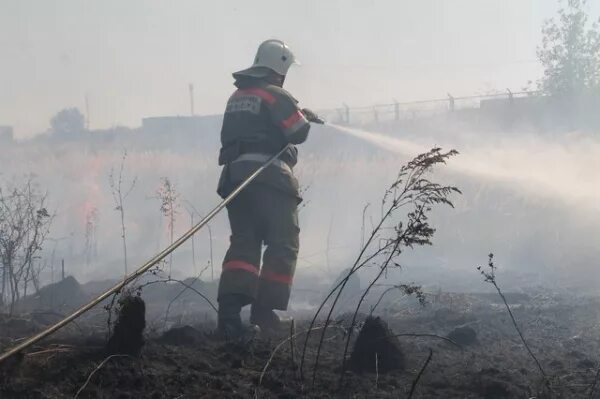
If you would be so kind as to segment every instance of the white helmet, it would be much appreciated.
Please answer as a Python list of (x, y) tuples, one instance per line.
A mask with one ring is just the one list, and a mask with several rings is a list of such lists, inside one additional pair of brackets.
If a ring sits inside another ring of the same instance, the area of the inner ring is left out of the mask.
[(285, 76), (287, 73), (290, 66), (296, 62), (295, 57), (289, 48), (282, 40), (272, 39), (263, 42), (259, 47), (252, 66), (250, 68), (234, 73), (234, 75), (243, 75), (257, 77), (264, 77), (266, 73), (265, 68), (273, 71), (280, 75)]

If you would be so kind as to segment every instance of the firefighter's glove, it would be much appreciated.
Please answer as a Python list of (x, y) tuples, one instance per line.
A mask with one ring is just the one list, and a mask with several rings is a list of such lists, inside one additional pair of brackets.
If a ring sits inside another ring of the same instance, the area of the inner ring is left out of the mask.
[(301, 110), (301, 111), (305, 117), (309, 122), (320, 124), (324, 124), (326, 122), (321, 118), (315, 113), (309, 109), (305, 108)]

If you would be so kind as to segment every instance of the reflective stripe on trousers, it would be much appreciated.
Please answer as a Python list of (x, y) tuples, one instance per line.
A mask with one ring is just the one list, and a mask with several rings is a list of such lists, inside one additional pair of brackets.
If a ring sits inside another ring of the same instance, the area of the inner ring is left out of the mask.
[[(218, 297), (221, 298), (226, 295), (240, 295), (252, 302), (271, 309), (286, 310), (289, 301), (299, 248), (299, 230), (297, 216), (297, 203), (296, 199), (278, 190), (265, 185), (251, 185), (227, 206), (231, 230), (230, 245), (223, 262), (223, 269), (220, 280)], [(263, 244), (266, 248), (262, 254)]]

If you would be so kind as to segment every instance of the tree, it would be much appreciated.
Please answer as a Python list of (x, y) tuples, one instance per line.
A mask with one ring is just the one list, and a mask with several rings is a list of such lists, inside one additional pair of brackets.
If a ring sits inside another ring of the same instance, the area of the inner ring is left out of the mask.
[(551, 19), (546, 21), (542, 30), (543, 38), (541, 46), (537, 49), (537, 55), (544, 68), (544, 75), (539, 84), (539, 89), (547, 94), (562, 97), (566, 97), (592, 90), (600, 90), (600, 33), (599, 26), (600, 20), (590, 24), (585, 8), (588, 0), (567, 0), (567, 5), (559, 10), (557, 19)]
[(41, 192), (31, 177), (24, 184), (10, 186), (4, 189), (0, 186), (0, 264), (2, 275), (2, 282), (0, 294), (0, 304), (8, 300), (10, 313), (14, 312), (14, 306), (22, 296), (26, 296), (29, 285), (33, 284), (35, 290), (39, 289), (39, 277), (42, 267), (39, 261), (39, 254), (48, 235), (53, 218), (46, 209), (47, 194)]
[(68, 108), (60, 111), (51, 119), (50, 123), (53, 134), (64, 137), (79, 134), (85, 131), (85, 118), (78, 108)]

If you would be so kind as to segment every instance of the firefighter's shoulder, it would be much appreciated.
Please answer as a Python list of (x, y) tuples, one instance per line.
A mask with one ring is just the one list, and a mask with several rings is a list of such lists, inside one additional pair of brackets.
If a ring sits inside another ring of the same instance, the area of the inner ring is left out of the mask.
[(293, 104), (297, 104), (298, 100), (293, 97), (288, 91), (278, 86), (269, 84), (265, 86), (265, 90), (266, 90), (270, 93), (275, 96), (276, 100), (284, 102), (292, 102)]

